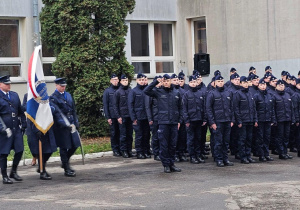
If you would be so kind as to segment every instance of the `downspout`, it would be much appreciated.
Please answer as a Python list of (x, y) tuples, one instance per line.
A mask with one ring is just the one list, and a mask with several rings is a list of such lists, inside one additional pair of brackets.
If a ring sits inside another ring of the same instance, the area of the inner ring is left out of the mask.
[(40, 45), (40, 38), (39, 25), (39, 21), (38, 4), (38, 0), (33, 0), (33, 13), (34, 23), (34, 27), (33, 42), (35, 43), (35, 47), (36, 46)]

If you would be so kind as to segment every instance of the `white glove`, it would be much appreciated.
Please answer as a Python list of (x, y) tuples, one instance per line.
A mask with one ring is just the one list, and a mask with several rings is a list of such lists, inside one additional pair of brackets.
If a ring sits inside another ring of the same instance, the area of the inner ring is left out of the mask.
[(7, 135), (8, 138), (12, 136), (12, 132), (10, 128), (8, 128), (4, 131), (6, 131)]
[(73, 124), (70, 125), (71, 130), (71, 134), (72, 133), (76, 132), (76, 126)]

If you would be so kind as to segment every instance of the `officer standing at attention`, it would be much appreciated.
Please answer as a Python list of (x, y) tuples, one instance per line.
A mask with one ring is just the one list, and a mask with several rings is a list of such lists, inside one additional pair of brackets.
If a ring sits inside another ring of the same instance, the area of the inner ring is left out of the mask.
[(296, 128), (295, 133), (295, 137), (296, 143), (295, 141), (297, 148), (297, 156), (300, 157), (300, 131), (299, 127), (300, 119), (300, 79), (296, 79), (296, 87), (294, 95), (292, 96), (292, 100), (294, 108), (295, 122)]
[[(236, 73), (237, 73), (237, 71), (233, 66), (230, 70), (230, 76)], [(226, 82), (224, 86), (226, 88), (230, 86), (232, 82), (230, 81), (232, 80), (230, 80)]]
[(182, 100), (184, 121), (186, 125), (187, 133), (187, 146), (190, 157), (190, 162), (194, 164), (202, 163), (206, 162), (201, 158), (201, 150), (200, 148), (202, 127), (207, 123), (205, 108), (205, 100), (206, 92), (202, 90), (197, 90), (197, 84), (195, 76), (189, 76), (189, 89), (183, 96)]
[(215, 144), (214, 148), (214, 152), (216, 163), (218, 167), (233, 166), (233, 163), (228, 160), (228, 153), (227, 153), (229, 145), (230, 133), (231, 128), (233, 125), (234, 118), (233, 111), (233, 100), (232, 93), (224, 89), (224, 80), (222, 76), (219, 75), (215, 77), (215, 82), (216, 88), (208, 93), (206, 101), (206, 105), (207, 117), (208, 121), (213, 133), (214, 137)]
[[(9, 178), (13, 178), (17, 181), (22, 181), (22, 179), (17, 173), (17, 168), (22, 156), (24, 148), (23, 141), (23, 137), (22, 133), (24, 133), (27, 126), (26, 122), (26, 118), (24, 114), (18, 94), (16, 92), (10, 91), (11, 83), (9, 75), (0, 77), (0, 116), (5, 124), (0, 123), (0, 164), (1, 172), (3, 180), (3, 184), (11, 184), (14, 182)], [(7, 158), (10, 152), (13, 149), (15, 153), (11, 172), (8, 178), (7, 171)], [(18, 119), (20, 117), (21, 121)]]
[(180, 94), (178, 90), (174, 89), (173, 85), (171, 85), (171, 78), (167, 73), (163, 77), (163, 87), (158, 89), (154, 87), (160, 82), (155, 79), (153, 81), (144, 91), (146, 95), (157, 98), (158, 104), (158, 122), (159, 126), (158, 135), (160, 146), (160, 158), (164, 167), (164, 173), (176, 172), (180, 172), (182, 170), (174, 165), (176, 146), (176, 142), (178, 138), (178, 130), (180, 126), (180, 118), (182, 118), (182, 103)]
[(293, 157), (287, 153), (287, 147), (289, 142), (289, 138), (290, 130), (291, 123), (295, 123), (295, 120), (293, 112), (293, 107), (291, 99), (291, 97), (285, 90), (285, 86), (283, 81), (278, 79), (276, 89), (276, 93), (274, 96), (275, 103), (274, 107), (277, 125), (276, 134), (277, 149), (279, 154), (279, 158), (284, 160), (288, 159), (292, 159)]
[[(51, 105), (53, 105), (55, 109), (60, 114), (54, 115), (54, 125), (53, 129), (56, 142), (57, 145), (60, 149), (60, 153), (62, 164), (62, 168), (63, 166), (65, 172), (65, 176), (72, 177), (76, 176), (75, 172), (70, 166), (69, 160), (79, 146), (81, 145), (79, 137), (76, 138), (70, 133), (75, 131), (79, 128), (79, 124), (75, 108), (75, 104), (71, 94), (65, 91), (67, 83), (65, 78), (58, 78), (54, 81), (56, 85), (56, 89), (50, 97)], [(65, 116), (70, 123), (67, 124), (64, 119)]]
[(249, 69), (249, 74), (252, 73), (256, 75), (256, 71), (255, 67), (251, 66)]
[(143, 91), (146, 86), (145, 83), (145, 77), (143, 74), (139, 73), (136, 80), (137, 84), (138, 85), (129, 92), (128, 101), (129, 114), (133, 123), (133, 128), (135, 132), (135, 147), (137, 154), (137, 159), (140, 159), (151, 158), (150, 147), (149, 140), (150, 142), (150, 128), (147, 116), (145, 102), (147, 99), (145, 98), (149, 96), (146, 96)]
[(112, 74), (110, 78), (110, 81), (111, 85), (104, 91), (103, 96), (103, 103), (105, 115), (106, 119), (109, 124), (110, 128), (111, 145), (113, 152), (113, 156), (117, 157), (121, 156), (120, 151), (120, 135), (118, 119), (116, 115), (113, 106), (114, 108), (114, 95), (117, 90), (118, 90), (119, 86), (118, 87), (119, 79), (116, 74)]
[(251, 94), (248, 87), (247, 77), (243, 76), (240, 79), (241, 86), (239, 90), (235, 92), (234, 97), (234, 106), (235, 118), (238, 128), (238, 137), (239, 135), (238, 145), (239, 149), (238, 149), (241, 161), (241, 163), (246, 164), (252, 163), (256, 162), (251, 158), (251, 152), (253, 125), (256, 127), (258, 126), (257, 121), (257, 116), (256, 112), (255, 103)]
[(269, 154), (269, 149), (271, 133), (271, 125), (273, 128), (273, 126), (276, 122), (274, 108), (274, 100), (272, 94), (271, 94), (266, 90), (267, 86), (266, 83), (262, 77), (259, 82), (258, 88), (259, 88), (258, 92), (253, 96), (256, 106), (257, 116), (258, 121), (257, 136), (257, 152), (259, 157), (259, 161), (263, 162), (268, 161), (273, 161), (273, 159)]
[(115, 115), (116, 116), (119, 124), (120, 140), (120, 151), (123, 158), (127, 158), (132, 157), (132, 150), (133, 136), (132, 138), (133, 132), (132, 121), (131, 121), (128, 108), (128, 96), (131, 89), (129, 86), (128, 82), (128, 78), (126, 75), (122, 74), (120, 80), (120, 85), (119, 89), (115, 92), (114, 97), (114, 104), (113, 102)]
[(178, 76), (180, 87), (183, 88), (186, 92), (189, 88), (190, 87), (186, 84), (185, 83), (185, 75), (182, 70), (181, 72), (179, 72)]
[[(146, 97), (145, 99), (145, 103), (147, 115), (148, 119), (152, 134), (152, 139), (151, 144), (152, 148), (152, 152), (154, 156), (154, 160), (158, 161), (162, 161), (161, 160), (159, 156), (159, 147), (158, 132), (157, 134), (158, 128), (158, 108), (157, 99), (154, 97)], [(161, 88), (162, 84), (161, 82), (162, 76), (156, 76), (155, 79), (157, 79), (159, 82), (156, 86), (155, 88)]]

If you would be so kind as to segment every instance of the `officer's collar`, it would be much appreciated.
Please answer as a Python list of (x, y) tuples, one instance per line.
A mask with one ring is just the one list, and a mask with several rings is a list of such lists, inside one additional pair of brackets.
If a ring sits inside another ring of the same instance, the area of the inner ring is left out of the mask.
[(62, 95), (66, 92), (60, 92), (56, 89), (55, 91)]

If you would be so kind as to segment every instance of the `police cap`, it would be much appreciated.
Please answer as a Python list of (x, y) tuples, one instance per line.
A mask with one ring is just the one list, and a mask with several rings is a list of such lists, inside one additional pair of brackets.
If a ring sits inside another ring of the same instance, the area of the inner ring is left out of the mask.
[(240, 82), (248, 82), (248, 78), (245, 76), (241, 76), (240, 78)]
[(266, 84), (266, 81), (265, 83), (264, 78), (262, 78), (259, 80), (259, 84)]
[(10, 75), (4, 75), (6, 76), (1, 76), (0, 79), (0, 83), (9, 84), (11, 84), (10, 77)]
[(171, 75), (171, 79), (178, 78), (178, 77), (175, 73)]
[(235, 73), (230, 76), (230, 80), (241, 77), (236, 73)]
[(221, 75), (217, 75), (215, 78), (215, 80), (223, 80), (224, 79)]
[(66, 80), (65, 78), (58, 78), (54, 80), (55, 84), (57, 84), (61, 86), (66, 86), (67, 85)]
[(221, 75), (221, 72), (218, 70), (217, 69), (214, 73), (214, 76)]
[(279, 85), (284, 84), (283, 80), (278, 80), (276, 84), (277, 85)]

